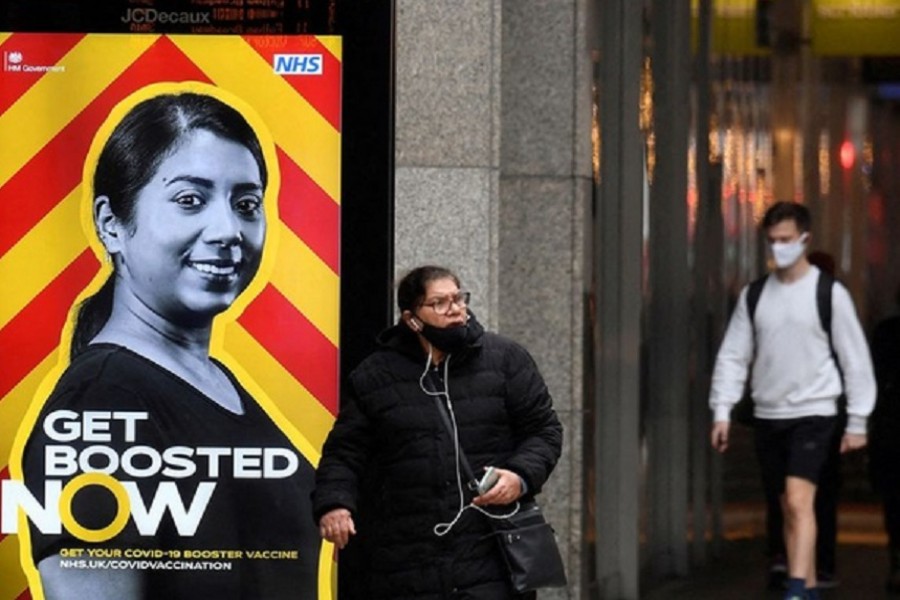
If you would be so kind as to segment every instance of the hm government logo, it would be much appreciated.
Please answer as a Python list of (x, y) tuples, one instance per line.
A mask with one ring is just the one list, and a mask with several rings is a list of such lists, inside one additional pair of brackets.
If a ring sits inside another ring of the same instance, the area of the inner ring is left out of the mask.
[(13, 50), (13, 51), (3, 51), (3, 69), (5, 72), (18, 73), (60, 73), (65, 72), (65, 66), (61, 65), (41, 65), (31, 64), (27, 62), (22, 52)]
[(273, 66), (275, 74), (288, 75), (323, 75), (323, 58), (322, 54), (275, 54), (273, 57)]
[(3, 63), (4, 71), (16, 72), (21, 70), (21, 64), (23, 60), (22, 52), (16, 51), (3, 52)]

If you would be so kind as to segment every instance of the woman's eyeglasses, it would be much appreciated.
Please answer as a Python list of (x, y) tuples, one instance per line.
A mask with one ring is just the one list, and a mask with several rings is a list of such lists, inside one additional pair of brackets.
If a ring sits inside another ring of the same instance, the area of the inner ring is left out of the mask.
[(422, 306), (428, 306), (438, 315), (445, 315), (451, 310), (451, 305), (455, 304), (459, 308), (465, 308), (468, 304), (470, 297), (470, 292), (460, 292), (452, 296), (448, 296), (433, 300), (427, 303), (423, 303)]

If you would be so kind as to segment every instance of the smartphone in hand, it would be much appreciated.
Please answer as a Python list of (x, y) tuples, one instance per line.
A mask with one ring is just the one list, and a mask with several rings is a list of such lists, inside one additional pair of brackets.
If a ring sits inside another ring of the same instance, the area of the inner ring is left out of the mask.
[(499, 478), (499, 472), (493, 467), (487, 467), (483, 476), (478, 483), (477, 488), (478, 494), (482, 495), (492, 488), (495, 485)]

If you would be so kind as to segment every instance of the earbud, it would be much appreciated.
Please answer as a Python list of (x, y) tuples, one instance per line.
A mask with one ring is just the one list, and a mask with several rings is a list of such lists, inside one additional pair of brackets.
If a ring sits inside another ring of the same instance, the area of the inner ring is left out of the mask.
[(421, 329), (418, 323), (415, 318), (411, 317), (408, 321), (409, 324), (412, 329), (417, 332)]

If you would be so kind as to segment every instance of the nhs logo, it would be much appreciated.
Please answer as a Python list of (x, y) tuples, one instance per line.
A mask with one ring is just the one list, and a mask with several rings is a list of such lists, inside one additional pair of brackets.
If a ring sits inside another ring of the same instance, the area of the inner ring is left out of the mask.
[(322, 54), (275, 54), (273, 58), (273, 66), (276, 74), (287, 75), (322, 75), (323, 71), (323, 65)]

